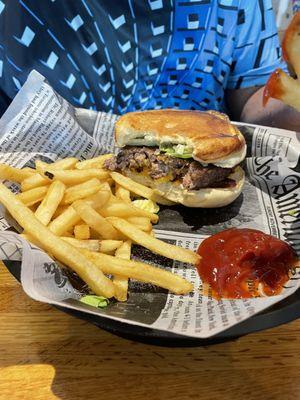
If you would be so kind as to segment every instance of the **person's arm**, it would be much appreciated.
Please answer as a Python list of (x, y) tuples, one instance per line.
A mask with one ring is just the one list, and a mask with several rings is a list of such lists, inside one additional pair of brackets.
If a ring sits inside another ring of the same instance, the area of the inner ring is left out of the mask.
[(256, 124), (281, 128), (299, 131), (300, 129), (300, 112), (297, 111), (278, 100), (270, 98), (266, 106), (264, 108), (262, 102), (264, 88), (251, 87), (237, 90), (227, 90), (226, 95), (226, 101), (230, 117), (234, 120)]
[(263, 88), (272, 72), (279, 68), (287, 71), (287, 67), (281, 58), (281, 50), (276, 27), (274, 16), (268, 0), (241, 0), (239, 6), (239, 12), (244, 14), (243, 23), (238, 24), (235, 33), (235, 46), (232, 57), (232, 63), (231, 72), (228, 78), (225, 95), (228, 111), (232, 119), (257, 124), (281, 127), (288, 129), (300, 129), (298, 113), (282, 103), (271, 98), (264, 109), (262, 102)]

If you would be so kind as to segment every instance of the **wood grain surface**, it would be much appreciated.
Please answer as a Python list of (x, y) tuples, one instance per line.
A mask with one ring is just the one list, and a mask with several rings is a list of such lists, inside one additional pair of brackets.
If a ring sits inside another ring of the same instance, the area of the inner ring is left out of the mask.
[(111, 400), (162, 399), (182, 400), (186, 399), (227, 400), (291, 400), (300, 399), (300, 339), (300, 320), (280, 327), (243, 337), (233, 341), (206, 347), (180, 348), (166, 348), (142, 344), (123, 339), (101, 330), (87, 323), (58, 311), (46, 305), (32, 301), (23, 292), (20, 286), (6, 270), (4, 266), (0, 264), (0, 399), (6, 400), (97, 399)]

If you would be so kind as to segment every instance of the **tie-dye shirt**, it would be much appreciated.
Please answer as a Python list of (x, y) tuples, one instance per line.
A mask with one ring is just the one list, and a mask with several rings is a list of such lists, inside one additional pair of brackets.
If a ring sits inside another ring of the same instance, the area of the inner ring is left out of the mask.
[(63, 97), (76, 106), (121, 114), (128, 111), (144, 109), (175, 108), (204, 110), (208, 109), (225, 110), (224, 91), (228, 89), (236, 89), (265, 84), (270, 73), (276, 68), (281, 66), (281, 52), (274, 19), (271, 0), (84, 0), (0, 0), (0, 103), (3, 111), (22, 85), (32, 69), (38, 70)]

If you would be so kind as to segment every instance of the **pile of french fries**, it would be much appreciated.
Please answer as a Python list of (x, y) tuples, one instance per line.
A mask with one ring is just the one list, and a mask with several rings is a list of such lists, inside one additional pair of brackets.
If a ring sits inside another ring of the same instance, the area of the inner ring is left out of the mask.
[(109, 172), (103, 168), (103, 162), (112, 155), (108, 154), (84, 161), (79, 161), (73, 157), (59, 160), (50, 164), (37, 160), (34, 169), (28, 168), (19, 169), (0, 163), (0, 179), (20, 183), (21, 192), (15, 195), (2, 183), (0, 183), (0, 201), (23, 229), (22, 236), (48, 253), (52, 257), (76, 272), (95, 294), (125, 302), (128, 295), (128, 279), (154, 284), (178, 294), (185, 294), (193, 290), (191, 283), (179, 276), (160, 268), (140, 262), (130, 260), (132, 243), (138, 244), (160, 255), (183, 262), (196, 264), (200, 257), (192, 251), (168, 244), (155, 238), (151, 226), (159, 220), (157, 214), (137, 207), (132, 199), (137, 196), (146, 199), (155, 198), (155, 193), (150, 189), (116, 172)]

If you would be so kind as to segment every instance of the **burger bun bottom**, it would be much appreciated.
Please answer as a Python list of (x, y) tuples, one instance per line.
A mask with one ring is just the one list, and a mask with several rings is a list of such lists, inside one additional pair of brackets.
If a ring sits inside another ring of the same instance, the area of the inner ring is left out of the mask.
[(170, 202), (182, 204), (187, 207), (200, 208), (216, 208), (225, 206), (233, 202), (240, 194), (244, 185), (245, 177), (244, 170), (240, 167), (238, 165), (228, 177), (229, 178), (236, 181), (236, 185), (232, 187), (222, 188), (203, 188), (196, 190), (187, 190), (178, 182), (164, 181), (159, 179), (155, 180), (147, 175), (128, 170), (122, 172), (123, 174), (135, 181), (148, 187), (153, 188), (158, 195), (166, 199)]

